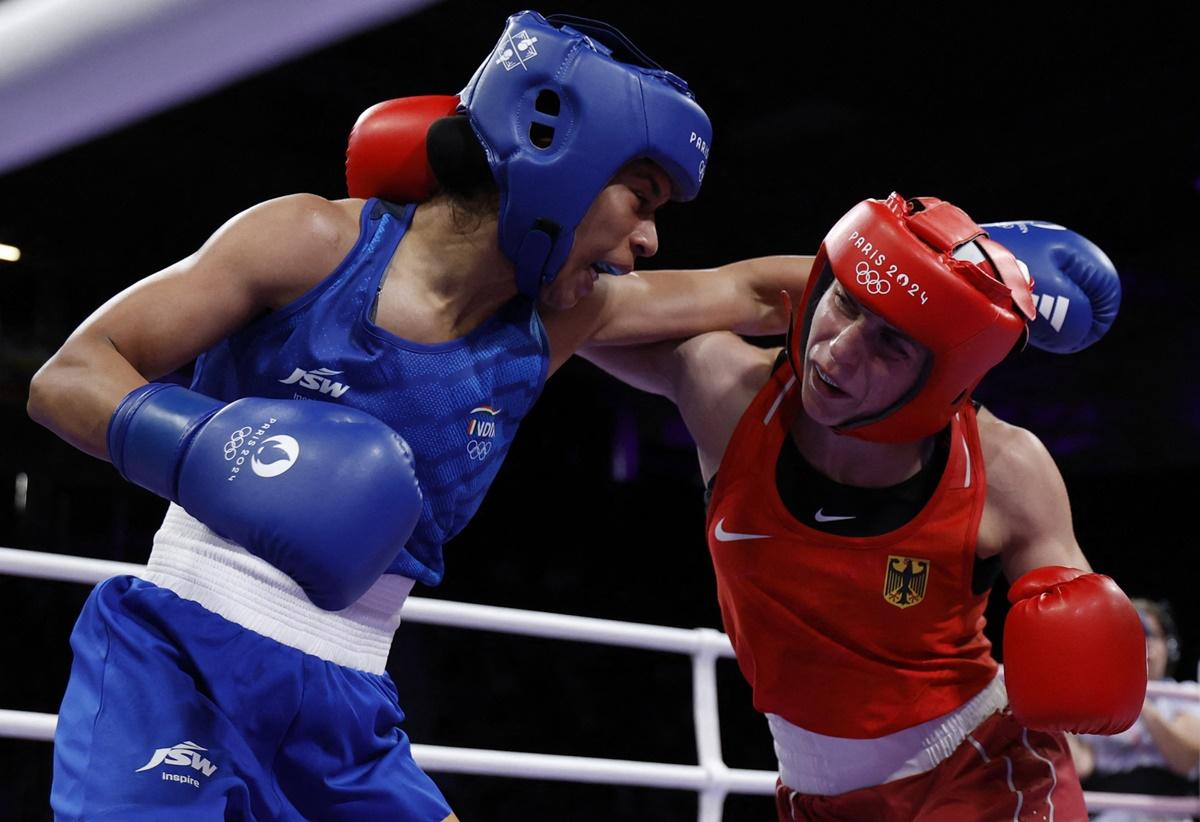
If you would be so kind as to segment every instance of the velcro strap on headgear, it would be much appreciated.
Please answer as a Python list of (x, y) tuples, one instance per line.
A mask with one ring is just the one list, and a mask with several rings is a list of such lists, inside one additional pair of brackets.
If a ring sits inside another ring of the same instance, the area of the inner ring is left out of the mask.
[(1029, 323), (1036, 319), (1036, 308), (1032, 294), (1033, 280), (1020, 265), (1014, 255), (1004, 246), (986, 237), (982, 237), (976, 240), (989, 259), (998, 277), (1010, 290), (1013, 303)]
[(934, 198), (915, 198), (910, 201), (912, 210), (907, 219), (907, 225), (919, 238), (939, 252), (951, 252), (963, 244), (985, 235), (984, 230), (979, 226), (962, 210), (950, 203)]

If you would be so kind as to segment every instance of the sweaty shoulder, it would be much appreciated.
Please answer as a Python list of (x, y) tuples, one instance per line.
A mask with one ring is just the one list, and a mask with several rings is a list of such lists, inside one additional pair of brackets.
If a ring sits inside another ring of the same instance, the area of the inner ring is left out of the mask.
[(304, 293), (334, 269), (352, 248), (358, 237), (362, 200), (354, 199), (331, 201), (312, 194), (293, 194), (261, 203), (237, 215), (218, 230), (200, 252), (210, 262), (249, 278), (249, 284), (259, 296), (259, 303), (274, 308), (287, 304)]

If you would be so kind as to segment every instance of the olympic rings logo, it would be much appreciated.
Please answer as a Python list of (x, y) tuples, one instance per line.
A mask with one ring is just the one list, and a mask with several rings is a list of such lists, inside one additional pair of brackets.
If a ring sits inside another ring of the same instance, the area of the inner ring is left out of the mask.
[(856, 267), (856, 279), (859, 284), (865, 286), (868, 293), (876, 295), (885, 295), (891, 292), (891, 282), (883, 278), (879, 272), (871, 268), (866, 261), (860, 261)]
[(245, 443), (246, 439), (254, 429), (251, 427), (243, 427), (234, 432), (229, 440), (224, 444), (224, 456), (227, 461), (233, 460), (237, 455), (239, 451)]
[(482, 461), (489, 454), (492, 447), (492, 441), (471, 440), (466, 447), (469, 459)]

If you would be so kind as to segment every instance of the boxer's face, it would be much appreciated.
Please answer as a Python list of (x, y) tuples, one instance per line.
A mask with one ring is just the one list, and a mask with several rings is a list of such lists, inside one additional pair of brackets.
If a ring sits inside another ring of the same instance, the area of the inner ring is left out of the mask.
[(647, 160), (637, 160), (625, 165), (596, 198), (576, 230), (573, 246), (564, 265), (550, 285), (543, 288), (540, 298), (543, 305), (556, 309), (570, 308), (590, 293), (601, 274), (626, 274), (635, 267), (637, 258), (653, 256), (659, 247), (654, 213), (671, 197), (670, 179), (658, 166)]
[(829, 426), (881, 412), (893, 405), (914, 385), (929, 354), (928, 350), (862, 306), (836, 280), (820, 300), (814, 314), (807, 344), (802, 390), (803, 407), (814, 421)]

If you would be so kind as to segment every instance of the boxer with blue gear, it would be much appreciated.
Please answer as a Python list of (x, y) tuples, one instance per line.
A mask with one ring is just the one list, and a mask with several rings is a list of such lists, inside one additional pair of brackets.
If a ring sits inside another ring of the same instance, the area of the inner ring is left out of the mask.
[[(549, 374), (588, 340), (679, 336), (759, 317), (779, 286), (733, 289), (709, 276), (602, 280), (622, 296), (570, 313), (604, 273), (624, 273), (658, 248), (654, 212), (668, 200), (695, 197), (706, 163), (712, 130), (685, 85), (604, 26), (576, 20), (552, 24), (529, 11), (516, 16), (461, 96), (374, 107), (355, 128), (346, 164), (351, 201), (297, 194), (257, 205), (229, 221), (197, 252), (132, 286), (96, 311), (33, 378), (29, 414), (84, 451), (111, 460), (122, 476), (171, 500), (144, 573), (107, 580), (92, 591), (72, 635), (73, 668), (59, 715), (51, 803), (58, 819), (455, 819), (436, 786), (414, 763), (386, 661), (405, 598), (416, 582), (436, 586), (445, 572), (442, 546), (471, 520)], [(469, 156), (424, 149), (432, 122), (447, 122)], [(693, 312), (665, 329), (658, 313), (641, 307), (661, 299), (687, 302)], [(153, 382), (193, 362), (191, 388)], [(504, 42), (522, 57), (504, 77)], [(458, 216), (464, 208), (482, 219), (465, 228)]]

